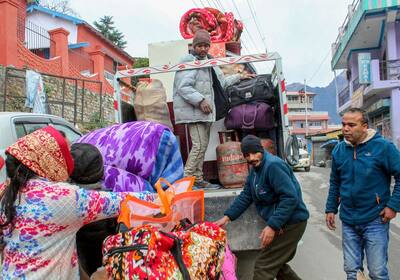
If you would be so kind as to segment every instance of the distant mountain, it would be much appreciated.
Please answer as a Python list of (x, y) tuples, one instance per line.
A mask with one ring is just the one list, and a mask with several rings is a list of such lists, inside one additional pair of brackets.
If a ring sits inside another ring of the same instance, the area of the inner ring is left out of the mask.
[[(336, 109), (336, 91), (335, 82), (333, 79), (328, 86), (324, 87), (307, 87), (307, 92), (312, 92), (318, 94), (314, 98), (314, 102), (313, 107), (314, 111), (328, 111), (330, 117), (329, 124), (341, 124), (341, 117), (337, 114)], [(348, 82), (344, 73), (343, 73), (339, 75), (338, 74), (337, 79), (338, 91), (340, 92), (343, 88), (347, 86)], [(293, 83), (286, 86), (288, 91), (298, 91), (304, 88), (304, 84), (300, 83)]]

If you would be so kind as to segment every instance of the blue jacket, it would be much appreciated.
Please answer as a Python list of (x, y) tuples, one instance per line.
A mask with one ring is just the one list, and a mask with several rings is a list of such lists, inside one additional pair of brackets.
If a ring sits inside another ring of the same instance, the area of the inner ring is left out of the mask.
[[(344, 141), (338, 144), (332, 152), (332, 167), (330, 179), (330, 186), (325, 213), (337, 213), (340, 204), (340, 217), (343, 222), (352, 225), (358, 225), (370, 222), (377, 218), (382, 209), (386, 206), (398, 212), (400, 211), (400, 153), (393, 144), (377, 134), (373, 130), (369, 130), (367, 139), (362, 143), (356, 146)], [(395, 179), (395, 185), (392, 194), (390, 189), (391, 177), (393, 175)]]
[(225, 213), (232, 221), (236, 219), (254, 202), (259, 215), (266, 221), (267, 225), (276, 230), (281, 229), (284, 225), (297, 223), (308, 220), (309, 215), (308, 211), (303, 201), (300, 186), (293, 173), (292, 169), (280, 158), (272, 155), (265, 151), (261, 166), (256, 169), (251, 168), (250, 172), (243, 190), (230, 207)]

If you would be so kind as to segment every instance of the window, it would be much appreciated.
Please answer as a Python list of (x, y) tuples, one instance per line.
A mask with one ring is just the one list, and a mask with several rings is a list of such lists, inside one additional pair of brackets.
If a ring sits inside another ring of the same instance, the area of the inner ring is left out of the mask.
[(72, 143), (73, 143), (78, 139), (82, 136), (81, 135), (75, 131), (70, 128), (70, 127), (60, 124), (53, 124), (54, 128), (55, 128), (58, 130), (63, 131), (66, 135), (67, 139)]
[(320, 126), (323, 124), (319, 121), (315, 122), (311, 122), (310, 125), (311, 126)]
[(290, 112), (294, 112), (299, 113), (300, 112), (301, 113), (305, 113), (305, 109), (294, 108), (290, 108), (289, 110)]
[(35, 131), (44, 127), (48, 126), (48, 123), (27, 123), (19, 122), (15, 124), (15, 125), (17, 137), (20, 138)]
[(15, 125), (16, 132), (17, 138), (20, 138), (26, 135), (25, 129), (23, 124), (19, 123)]

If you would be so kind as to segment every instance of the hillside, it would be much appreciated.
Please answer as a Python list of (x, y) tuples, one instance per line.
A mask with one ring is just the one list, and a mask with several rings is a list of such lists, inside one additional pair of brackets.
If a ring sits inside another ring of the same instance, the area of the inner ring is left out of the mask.
[[(307, 92), (312, 92), (317, 94), (314, 99), (314, 111), (328, 111), (330, 117), (329, 124), (340, 124), (341, 120), (340, 116), (336, 113), (336, 90), (335, 83), (334, 79), (325, 87), (307, 87)], [(337, 76), (338, 91), (344, 88), (348, 83), (343, 73)], [(294, 83), (287, 85), (287, 91), (298, 91), (302, 89), (304, 85), (300, 83)]]

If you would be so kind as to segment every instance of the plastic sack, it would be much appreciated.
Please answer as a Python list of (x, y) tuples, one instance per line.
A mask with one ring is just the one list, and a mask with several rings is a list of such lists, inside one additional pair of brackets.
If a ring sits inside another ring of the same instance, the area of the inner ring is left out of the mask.
[(222, 268), (222, 279), (220, 280), (237, 280), (236, 271), (237, 263), (237, 259), (235, 255), (231, 252), (230, 248), (227, 243), (225, 250), (225, 255), (224, 262)]
[(139, 82), (137, 88), (135, 96), (134, 104), (134, 108), (137, 120), (153, 121), (167, 126), (172, 129), (173, 127), (170, 118), (170, 116), (166, 98), (166, 92), (164, 87), (161, 81), (156, 79), (151, 79), (150, 82), (144, 81)]

